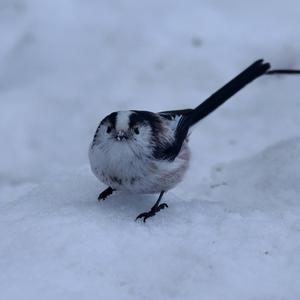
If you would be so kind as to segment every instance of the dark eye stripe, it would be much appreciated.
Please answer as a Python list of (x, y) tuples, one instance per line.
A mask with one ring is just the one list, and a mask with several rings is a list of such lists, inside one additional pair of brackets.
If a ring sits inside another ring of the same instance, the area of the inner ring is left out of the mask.
[(106, 132), (109, 133), (111, 132), (112, 128), (111, 126), (108, 126)]
[(104, 118), (101, 122), (101, 125), (105, 124), (103, 123), (108, 123), (112, 130), (113, 129), (114, 129), (116, 125), (117, 113), (118, 112), (114, 112)]

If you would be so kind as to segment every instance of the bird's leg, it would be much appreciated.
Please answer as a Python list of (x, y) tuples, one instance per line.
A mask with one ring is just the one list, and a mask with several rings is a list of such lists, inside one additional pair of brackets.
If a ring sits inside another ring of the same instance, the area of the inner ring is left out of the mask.
[(101, 192), (99, 196), (98, 197), (98, 201), (104, 200), (115, 191), (113, 188), (109, 187), (108, 188)]
[(158, 199), (154, 205), (149, 212), (144, 212), (137, 216), (136, 220), (140, 218), (143, 218), (143, 222), (145, 222), (148, 218), (153, 216), (162, 209), (163, 209), (169, 206), (165, 203), (162, 203), (160, 204), (161, 199), (164, 193), (164, 191), (163, 190), (160, 194)]

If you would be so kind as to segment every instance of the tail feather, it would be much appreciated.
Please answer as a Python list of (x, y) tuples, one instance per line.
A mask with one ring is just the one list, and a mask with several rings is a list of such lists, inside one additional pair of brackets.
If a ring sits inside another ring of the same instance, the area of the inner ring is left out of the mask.
[(189, 128), (212, 112), (247, 85), (256, 79), (263, 75), (282, 74), (300, 74), (300, 70), (278, 69), (270, 70), (271, 66), (269, 63), (266, 63), (261, 59), (255, 62), (234, 78), (194, 109), (183, 115), (178, 123), (175, 134), (175, 141), (158, 154), (157, 157), (169, 160), (174, 160), (180, 151), (183, 143), (188, 133)]
[(296, 75), (300, 75), (300, 70), (284, 69), (274, 69), (272, 70), (271, 70), (267, 72), (266, 71), (266, 75), (281, 74), (287, 74)]
[(217, 91), (208, 98), (198, 106), (189, 114), (187, 116), (183, 116), (178, 123), (175, 134), (175, 142), (169, 148), (165, 149), (165, 152), (167, 159), (172, 160), (177, 156), (188, 133), (189, 128), (212, 112), (225, 102), (231, 97), (251, 82), (267, 72), (271, 67), (269, 63), (264, 63), (262, 59), (255, 62), (238, 75)]
[(193, 125), (205, 117), (225, 102), (248, 84), (259, 77), (267, 72), (271, 67), (269, 63), (264, 63), (263, 60), (258, 60), (221, 88), (213, 94), (198, 106), (194, 110), (189, 119), (185, 121), (189, 127)]

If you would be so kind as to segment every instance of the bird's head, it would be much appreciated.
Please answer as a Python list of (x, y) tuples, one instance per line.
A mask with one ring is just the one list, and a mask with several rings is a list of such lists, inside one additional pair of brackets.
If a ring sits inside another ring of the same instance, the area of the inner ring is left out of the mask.
[(121, 111), (117, 112), (114, 112), (105, 117), (101, 122), (96, 132), (94, 140), (96, 144), (100, 144), (105, 147), (105, 145), (114, 146), (118, 147), (120, 145), (128, 146), (134, 149), (146, 150), (146, 148), (150, 148), (158, 135), (161, 128), (161, 120), (158, 115), (150, 112), (142, 111)]

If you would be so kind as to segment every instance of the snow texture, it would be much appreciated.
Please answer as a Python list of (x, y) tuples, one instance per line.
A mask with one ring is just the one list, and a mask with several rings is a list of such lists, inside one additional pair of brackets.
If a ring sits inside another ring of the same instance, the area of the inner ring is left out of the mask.
[(300, 104), (299, 94), (300, 77), (282, 76), (261, 78), (247, 87), (196, 127), (191, 136), (192, 163), (185, 180), (163, 198), (170, 206), (145, 223), (133, 221), (135, 217), (152, 206), (158, 195), (130, 195), (118, 193), (101, 203), (96, 202), (99, 192), (105, 188), (93, 175), (88, 166), (87, 149), (99, 121), (107, 114), (115, 110), (138, 109), (158, 111), (194, 107), (256, 59), (263, 57), (275, 67), (300, 68), (300, 4), (297, 0), (277, 1), (175, 1), (67, 0), (1, 0), (0, 5), (0, 132), (1, 140), (0, 179), (0, 299), (201, 299), (292, 300), (300, 298), (299, 274), (300, 270)]

